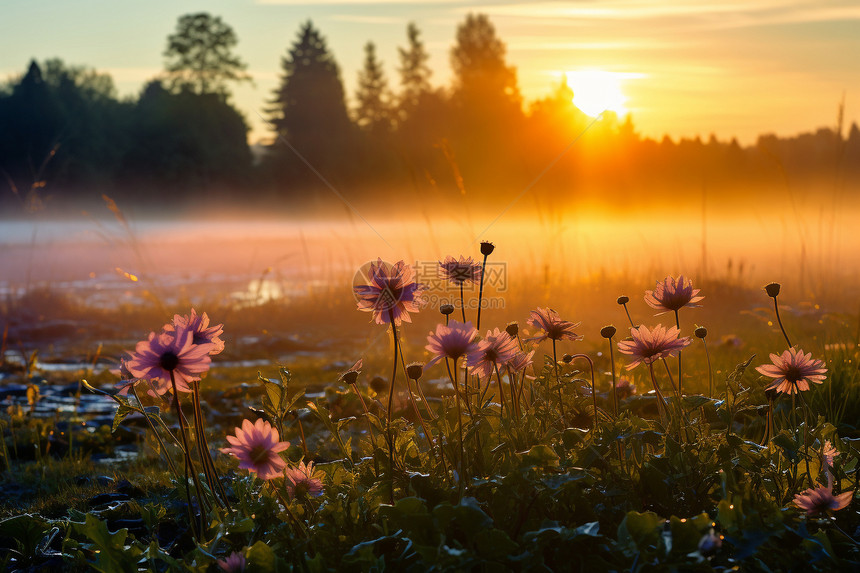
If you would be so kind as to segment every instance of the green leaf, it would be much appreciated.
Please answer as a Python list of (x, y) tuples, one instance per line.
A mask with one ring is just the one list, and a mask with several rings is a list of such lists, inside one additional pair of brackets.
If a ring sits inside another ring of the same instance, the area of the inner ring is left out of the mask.
[(270, 547), (262, 541), (258, 541), (248, 549), (246, 557), (249, 565), (249, 570), (254, 571), (258, 571), (262, 573), (268, 573), (276, 571), (276, 556)]
[(520, 454), (522, 461), (522, 467), (530, 467), (534, 466), (541, 467), (557, 467), (559, 464), (559, 455), (550, 447), (543, 444), (538, 444), (525, 452)]
[(86, 514), (84, 523), (73, 522), (72, 526), (77, 533), (84, 535), (92, 541), (92, 548), (96, 553), (96, 561), (90, 563), (94, 569), (103, 573), (112, 573), (117, 572), (136, 573), (138, 559), (142, 551), (138, 546), (125, 546), (125, 542), (128, 535), (128, 530), (124, 528), (112, 534), (108, 529), (107, 524), (91, 514)]
[(123, 420), (130, 414), (136, 410), (130, 406), (120, 405), (118, 408), (113, 420), (111, 433), (117, 432), (116, 431)]

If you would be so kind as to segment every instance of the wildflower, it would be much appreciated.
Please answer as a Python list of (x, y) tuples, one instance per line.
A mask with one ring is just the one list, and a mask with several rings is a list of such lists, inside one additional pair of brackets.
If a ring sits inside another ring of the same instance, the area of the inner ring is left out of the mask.
[(209, 326), (210, 320), (208, 316), (205, 312), (201, 315), (197, 314), (196, 310), (192, 308), (190, 315), (175, 315), (173, 323), (165, 326), (165, 332), (173, 331), (177, 328), (186, 328), (193, 333), (193, 344), (212, 344), (209, 354), (213, 355), (221, 353), (224, 349), (225, 343), (220, 337), (223, 332), (223, 324), (219, 324), (214, 326)]
[(363, 364), (363, 360), (359, 359), (352, 367), (343, 373), (341, 375), (339, 380), (344, 383), (349, 384), (355, 384), (358, 376), (362, 368)]
[(285, 486), (291, 498), (311, 496), (315, 497), (321, 495), (323, 488), (322, 478), (324, 477), (324, 473), (315, 469), (312, 461), (307, 463), (299, 462), (298, 466), (288, 468), (285, 473)]
[(427, 338), (428, 344), (425, 348), (435, 356), (427, 363), (427, 367), (444, 358), (450, 358), (456, 361), (459, 358), (472, 352), (477, 348), (477, 344), (474, 340), (478, 331), (473, 327), (471, 322), (461, 323), (457, 321), (451, 321), (449, 326), (439, 324), (434, 332), (430, 332)]
[(637, 390), (635, 385), (632, 379), (628, 377), (621, 377), (618, 381), (615, 388), (616, 393), (619, 400), (622, 400), (636, 394)]
[(243, 554), (238, 552), (232, 552), (230, 556), (226, 558), (219, 559), (217, 563), (220, 569), (228, 573), (241, 573), (245, 571), (246, 565), (246, 560)]
[(691, 343), (689, 337), (678, 338), (679, 329), (674, 326), (668, 329), (659, 324), (649, 330), (645, 325), (630, 329), (633, 340), (625, 340), (618, 342), (619, 351), (624, 354), (632, 355), (635, 359), (627, 367), (628, 371), (641, 363), (650, 364), (656, 360), (672, 356), (674, 352), (679, 351)]
[(284, 460), (277, 454), (290, 446), (289, 442), (279, 442), (279, 432), (267, 421), (260, 419), (253, 423), (246, 419), (242, 421), (242, 426), (235, 429), (235, 436), (229, 436), (225, 437), (232, 447), (222, 448), (221, 452), (235, 456), (240, 460), (239, 468), (256, 472), (260, 478), (266, 480), (280, 476), (286, 466)]
[(574, 328), (578, 327), (581, 323), (574, 323), (561, 319), (557, 312), (551, 309), (538, 308), (538, 309), (530, 312), (531, 316), (527, 323), (544, 331), (544, 333), (531, 339), (540, 342), (547, 339), (556, 340), (561, 340), (565, 339), (574, 341), (581, 340), (582, 336), (573, 332)]
[(479, 283), (482, 273), (482, 266), (474, 261), (471, 257), (465, 258), (462, 256), (457, 260), (451, 256), (447, 256), (444, 262), (439, 262), (441, 275), (459, 286), (467, 282), (475, 284)]
[(687, 279), (682, 275), (677, 280), (671, 276), (666, 277), (663, 281), (657, 283), (655, 289), (646, 291), (644, 299), (648, 305), (660, 311), (658, 314), (669, 311), (677, 311), (686, 306), (694, 307), (699, 305), (695, 304), (703, 299), (703, 296), (695, 296), (699, 293), (699, 289), (693, 289), (691, 280)]
[(371, 263), (369, 277), (369, 284), (354, 287), (354, 292), (359, 298), (358, 309), (363, 311), (372, 312), (376, 324), (386, 324), (392, 321), (398, 326), (402, 321), (411, 322), (410, 312), (417, 313), (419, 309), (420, 295), (423, 285), (416, 283), (414, 270), (402, 260), (391, 266), (379, 259), (377, 263)]
[(516, 341), (506, 332), (497, 328), (492, 331), (488, 330), (485, 339), (479, 342), (474, 350), (467, 355), (467, 363), (472, 373), (480, 378), (486, 378), (490, 376), (498, 365), (505, 364), (519, 352), (519, 347)]
[(173, 331), (164, 330), (159, 335), (152, 331), (146, 341), (139, 341), (126, 364), (127, 371), (134, 377), (152, 381), (159, 396), (167, 392), (171, 384), (171, 373), (174, 377), (178, 392), (191, 392), (188, 382), (201, 379), (199, 375), (208, 370), (211, 362), (210, 354), (213, 344), (193, 344), (193, 331), (183, 326), (175, 326)]
[(509, 359), (506, 365), (512, 372), (520, 372), (532, 364), (535, 351), (533, 350), (527, 353), (523, 351), (517, 352), (513, 357)]
[(830, 441), (826, 440), (822, 448), (821, 452), (822, 462), (825, 466), (832, 467), (834, 462), (834, 458), (839, 455), (839, 451), (835, 449)]
[(853, 491), (847, 492), (834, 496), (832, 492), (832, 477), (828, 476), (828, 486), (820, 486), (814, 489), (810, 488), (801, 494), (795, 495), (794, 502), (795, 505), (806, 512), (808, 516), (829, 511), (837, 511), (843, 509), (848, 506), (853, 497)]
[(790, 394), (810, 390), (809, 382), (820, 384), (825, 380), (827, 371), (822, 360), (812, 359), (811, 353), (805, 354), (799, 349), (791, 348), (782, 353), (782, 355), (770, 354), (770, 358), (773, 364), (761, 365), (755, 369), (761, 374), (775, 379), (767, 389), (774, 389), (780, 393)]

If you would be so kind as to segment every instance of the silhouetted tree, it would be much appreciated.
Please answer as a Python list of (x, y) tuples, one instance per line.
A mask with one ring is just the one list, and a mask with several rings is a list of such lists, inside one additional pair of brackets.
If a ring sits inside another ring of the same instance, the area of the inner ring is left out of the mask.
[(365, 58), (363, 67), (358, 73), (358, 85), (356, 91), (356, 117), (358, 125), (374, 134), (380, 135), (388, 133), (393, 128), (392, 117), (391, 95), (381, 63), (376, 57), (375, 45), (369, 41), (365, 46)]
[(176, 31), (168, 37), (168, 45), (164, 53), (168, 84), (173, 91), (189, 89), (199, 94), (212, 93), (227, 94), (227, 81), (250, 81), (250, 76), (244, 72), (246, 66), (232, 51), (239, 41), (232, 28), (219, 17), (204, 13), (182, 15), (178, 20)]
[(429, 55), (420, 37), (420, 32), (415, 23), (411, 22), (407, 26), (408, 48), (398, 47), (400, 62), (398, 70), (400, 75), (401, 92), (399, 100), (401, 113), (408, 115), (419, 104), (421, 96), (431, 91), (431, 86), (429, 81), (432, 71), (428, 65)]
[(297, 39), (282, 60), (283, 75), (280, 86), (275, 90), (272, 106), (267, 110), (274, 133), (285, 141), (274, 143), (272, 150), (275, 171), (293, 181), (314, 181), (315, 176), (285, 143), (293, 147), (316, 169), (328, 177), (344, 173), (348, 166), (348, 151), (353, 141), (353, 128), (347, 112), (339, 68), (319, 31), (309, 21), (301, 26)]

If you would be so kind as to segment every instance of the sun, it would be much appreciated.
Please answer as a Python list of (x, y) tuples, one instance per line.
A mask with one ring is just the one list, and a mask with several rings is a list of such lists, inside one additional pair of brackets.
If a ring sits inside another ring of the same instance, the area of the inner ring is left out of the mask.
[(569, 86), (574, 93), (573, 102), (576, 107), (586, 114), (592, 117), (597, 117), (605, 111), (611, 111), (620, 116), (628, 113), (627, 98), (622, 88), (625, 81), (629, 79), (643, 77), (643, 75), (629, 72), (613, 72), (601, 70), (577, 70), (564, 72)]

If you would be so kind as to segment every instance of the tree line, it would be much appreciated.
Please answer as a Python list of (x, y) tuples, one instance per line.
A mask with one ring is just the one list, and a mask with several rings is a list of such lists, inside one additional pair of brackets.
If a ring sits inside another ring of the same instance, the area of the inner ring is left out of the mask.
[(644, 204), (655, 190), (709, 188), (723, 195), (741, 194), (752, 185), (766, 187), (826, 180), (838, 187), (860, 182), (860, 131), (855, 123), (845, 129), (840, 115), (834, 126), (788, 138), (762, 135), (754, 145), (743, 147), (736, 141), (649, 139), (638, 135), (631, 117), (620, 118), (608, 111), (596, 120), (574, 107), (573, 92), (564, 79), (545, 98), (525, 103), (518, 88), (516, 70), (506, 62), (506, 46), (485, 14), (469, 14), (457, 29), (450, 55), (452, 85), (435, 88), (421, 31), (413, 22), (406, 29), (405, 45), (398, 49), (397, 88), (393, 88), (372, 41), (364, 46), (364, 62), (349, 106), (339, 67), (320, 30), (310, 21), (303, 23), (281, 61), (281, 80), (263, 112), (272, 133), (272, 143), (255, 159), (247, 142), (248, 122), (231, 102), (229, 84), (251, 80), (235, 50), (238, 40), (231, 27), (216, 16), (202, 13), (181, 16), (167, 42), (164, 73), (146, 84), (136, 98), (119, 99), (111, 77), (85, 67), (68, 65), (58, 59), (31, 63), (25, 72), (0, 87), (0, 205), (37, 209), (46, 196), (66, 200), (98, 198), (103, 193), (126, 202), (153, 207), (190, 204), (201, 199), (289, 205), (320, 201), (329, 185), (357, 200), (412, 196), (465, 197), (471, 201), (507, 200), (532, 183), (538, 174), (544, 199), (562, 203), (609, 197), (617, 203)]

